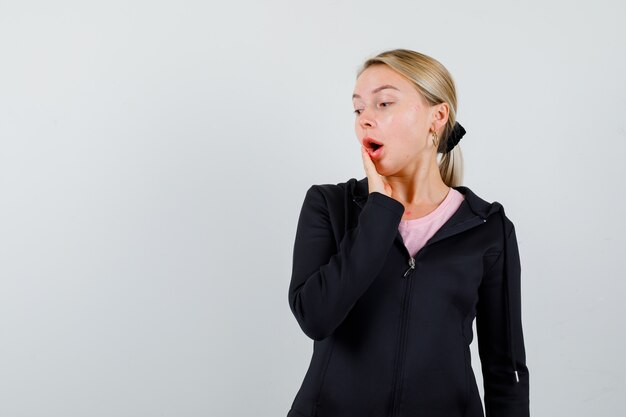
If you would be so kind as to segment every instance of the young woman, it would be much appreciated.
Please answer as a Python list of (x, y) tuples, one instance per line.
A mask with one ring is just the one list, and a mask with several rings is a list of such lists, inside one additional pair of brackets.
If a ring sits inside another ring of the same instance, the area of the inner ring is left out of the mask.
[[(287, 417), (458, 417), (508, 417), (529, 416), (529, 375), (526, 363), (521, 318), (520, 259), (514, 226), (499, 202), (488, 203), (462, 183), (461, 151), (457, 143), (466, 131), (456, 122), (457, 102), (454, 80), (443, 65), (429, 56), (406, 49), (386, 51), (366, 61), (358, 73), (353, 98), (356, 117), (355, 129), (361, 148), (366, 178), (335, 184), (312, 185), (307, 191), (298, 221), (293, 256), (293, 268), (288, 294), (290, 308), (304, 333), (314, 341), (313, 355), (307, 372)], [(470, 350), (474, 317), (477, 325), (477, 337), (485, 392), (483, 408), (471, 364)]]

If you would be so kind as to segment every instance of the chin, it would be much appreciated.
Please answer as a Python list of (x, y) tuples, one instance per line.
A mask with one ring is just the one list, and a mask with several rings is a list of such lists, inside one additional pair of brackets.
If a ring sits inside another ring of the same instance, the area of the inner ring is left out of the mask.
[(383, 164), (379, 163), (375, 163), (375, 166), (378, 173), (383, 176), (388, 176), (394, 173), (393, 172), (389, 167), (388, 167)]

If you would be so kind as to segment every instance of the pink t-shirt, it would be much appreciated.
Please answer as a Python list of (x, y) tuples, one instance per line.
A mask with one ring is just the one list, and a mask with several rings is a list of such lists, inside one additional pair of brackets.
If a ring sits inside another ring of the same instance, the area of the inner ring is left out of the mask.
[(451, 187), (446, 197), (437, 208), (425, 216), (415, 219), (405, 220), (401, 220), (398, 229), (411, 256), (415, 256), (416, 254), (426, 243), (457, 210), (464, 199), (464, 195)]

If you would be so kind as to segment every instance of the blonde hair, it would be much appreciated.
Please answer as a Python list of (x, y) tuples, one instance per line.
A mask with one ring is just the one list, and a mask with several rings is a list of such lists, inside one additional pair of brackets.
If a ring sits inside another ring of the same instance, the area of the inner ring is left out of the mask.
[(404, 49), (396, 49), (383, 52), (365, 61), (357, 73), (357, 79), (364, 70), (373, 65), (382, 64), (387, 66), (404, 76), (413, 83), (417, 90), (431, 106), (447, 102), (449, 109), (448, 119), (439, 140), (437, 152), (443, 154), (439, 163), (439, 171), (445, 184), (450, 187), (461, 185), (463, 178), (463, 158), (459, 143), (450, 152), (445, 153), (447, 142), (456, 122), (457, 102), (455, 83), (450, 73), (440, 62), (429, 56), (415, 51)]

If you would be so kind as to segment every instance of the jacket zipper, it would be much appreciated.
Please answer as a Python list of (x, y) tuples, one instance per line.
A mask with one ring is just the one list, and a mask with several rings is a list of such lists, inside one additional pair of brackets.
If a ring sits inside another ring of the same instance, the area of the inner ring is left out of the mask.
[(427, 246), (435, 242), (454, 235), (461, 233), (486, 222), (486, 219), (477, 216), (457, 226), (453, 231), (447, 231), (440, 234), (434, 241), (432, 237), (416, 254), (415, 257), (411, 256), (407, 249), (399, 232), (397, 233), (396, 238), (400, 243), (404, 251), (408, 257), (408, 267), (401, 278), (406, 278), (404, 284), (404, 294), (401, 308), (402, 312), (398, 348), (398, 355), (393, 375), (392, 394), (392, 400), (390, 416), (394, 417), (398, 414), (401, 392), (400, 382), (405, 356), (406, 342), (408, 330), (408, 321), (412, 282), (411, 276), (415, 268), (415, 261)]
[[(406, 344), (406, 338), (408, 331), (407, 321), (408, 321), (409, 310), (408, 306), (410, 301), (412, 280), (410, 279), (412, 273), (415, 269), (415, 259), (409, 254), (408, 268), (404, 273), (402, 278), (406, 278), (404, 281), (404, 294), (401, 309), (402, 309), (398, 352), (398, 356), (396, 359), (396, 366), (394, 370), (394, 377), (392, 389), (392, 402), (390, 415), (394, 417), (397, 413), (397, 408), (399, 401), (400, 391), (398, 387), (401, 379), (399, 375), (402, 369), (405, 356), (404, 352)], [(406, 252), (408, 252), (405, 247)]]
[(407, 277), (408, 274), (414, 269), (415, 269), (415, 261), (413, 257), (410, 257), (409, 262), (409, 267), (404, 274), (403, 277)]

